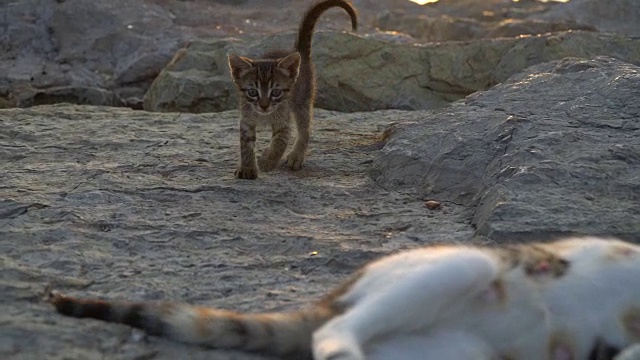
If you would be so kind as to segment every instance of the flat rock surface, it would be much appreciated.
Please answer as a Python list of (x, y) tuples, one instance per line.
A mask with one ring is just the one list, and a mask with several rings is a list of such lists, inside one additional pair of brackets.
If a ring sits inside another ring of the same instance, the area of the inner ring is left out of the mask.
[[(307, 166), (297, 173), (281, 168), (254, 181), (236, 180), (232, 175), (238, 160), (237, 111), (196, 115), (190, 114), (137, 112), (122, 108), (57, 105), (0, 111), (0, 295), (3, 310), (0, 316), (0, 359), (256, 359), (260, 357), (228, 351), (209, 350), (148, 336), (124, 326), (62, 317), (41, 300), (47, 287), (76, 295), (137, 300), (173, 300), (246, 311), (292, 309), (318, 297), (361, 264), (384, 253), (436, 241), (462, 241), (472, 236), (470, 208), (443, 202), (442, 210), (429, 210), (415, 193), (387, 191), (371, 183), (366, 172), (381, 145), (381, 132), (401, 111), (344, 114), (318, 110), (314, 138)], [(268, 132), (259, 133), (258, 141), (267, 144)]]
[(474, 217), (478, 235), (484, 235), (496, 240), (538, 238), (577, 233), (611, 235), (640, 242), (640, 67), (606, 57), (598, 57), (591, 60), (571, 58), (533, 66), (488, 91), (476, 93), (438, 112), (424, 113), (422, 117), (408, 116), (374, 162), (372, 173), (378, 184), (389, 189), (407, 188), (416, 190), (424, 196), (478, 207)]

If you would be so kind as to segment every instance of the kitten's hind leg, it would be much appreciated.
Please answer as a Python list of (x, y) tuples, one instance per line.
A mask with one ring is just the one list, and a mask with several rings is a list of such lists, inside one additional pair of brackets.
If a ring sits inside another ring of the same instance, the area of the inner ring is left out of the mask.
[(286, 121), (281, 121), (275, 122), (272, 126), (272, 137), (269, 146), (263, 150), (262, 154), (258, 160), (258, 164), (261, 171), (271, 171), (277, 166), (278, 166), (287, 147), (289, 141), (291, 129), (289, 118), (285, 118)]
[(291, 151), (287, 157), (287, 165), (292, 170), (299, 170), (302, 166), (306, 158), (306, 153), (308, 148), (311, 132), (311, 123), (313, 115), (313, 109), (311, 104), (295, 104), (292, 110), (297, 126), (297, 136), (296, 141)]
[(371, 339), (383, 337), (390, 334), (407, 334), (413, 331), (427, 331), (441, 318), (455, 315), (461, 311), (469, 311), (465, 307), (469, 301), (491, 286), (498, 273), (498, 264), (487, 255), (479, 252), (456, 253), (447, 258), (430, 261), (398, 276), (394, 282), (379, 288), (359, 288), (357, 282), (350, 293), (344, 294), (345, 298), (354, 297), (356, 302), (343, 314), (334, 318), (313, 334), (313, 348), (315, 359), (343, 359), (356, 360), (365, 359), (363, 349)]

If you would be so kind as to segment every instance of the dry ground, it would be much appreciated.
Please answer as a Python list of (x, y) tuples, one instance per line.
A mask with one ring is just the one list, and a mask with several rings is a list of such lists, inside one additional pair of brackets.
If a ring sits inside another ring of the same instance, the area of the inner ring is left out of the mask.
[[(238, 158), (236, 111), (214, 114), (162, 114), (130, 111), (126, 109), (59, 105), (22, 109), (0, 110), (0, 303), (4, 304), (0, 319), (0, 359), (248, 359), (253, 357), (233, 352), (202, 349), (144, 335), (125, 326), (62, 317), (41, 300), (47, 286), (75, 295), (142, 300), (172, 300), (247, 311), (291, 309), (316, 298), (366, 261), (392, 251), (435, 241), (459, 241), (470, 237), (472, 229), (468, 226), (469, 210), (445, 202), (442, 210), (428, 211), (419, 197), (377, 187), (366, 174), (379, 147), (382, 130), (403, 112), (353, 113), (318, 111), (310, 156), (305, 168), (297, 173), (281, 168), (254, 181), (234, 179), (232, 175)], [(264, 145), (270, 134), (262, 132), (258, 138)]]

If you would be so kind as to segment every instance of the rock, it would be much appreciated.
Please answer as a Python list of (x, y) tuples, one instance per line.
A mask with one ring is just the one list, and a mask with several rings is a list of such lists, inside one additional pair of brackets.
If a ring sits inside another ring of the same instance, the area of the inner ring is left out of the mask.
[(36, 105), (40, 105), (60, 103), (87, 104), (92, 105), (117, 106), (124, 106), (126, 102), (113, 93), (102, 88), (73, 86), (63, 86), (59, 87), (52, 87), (44, 89), (32, 89), (16, 92), (14, 101), (16, 106), (21, 107), (28, 107)]
[[(136, 300), (171, 300), (252, 312), (291, 309), (313, 302), (364, 262), (392, 251), (434, 241), (461, 242), (472, 235), (465, 208), (448, 203), (443, 211), (429, 211), (417, 197), (373, 187), (366, 171), (381, 145), (379, 133), (400, 111), (348, 114), (317, 110), (310, 155), (303, 169), (293, 173), (284, 166), (253, 181), (235, 179), (232, 174), (238, 162), (238, 111), (205, 114), (150, 113), (122, 108), (64, 105), (60, 104), (1, 110), (2, 127), (0, 134), (0, 298), (2, 304), (0, 354), (1, 359), (215, 359), (256, 360), (268, 357), (237, 352), (208, 349), (149, 336), (143, 337), (125, 326), (59, 316), (50, 305), (41, 300), (47, 288), (77, 295)], [(268, 143), (268, 130), (257, 134), (260, 147)]]
[(404, 11), (393, 8), (393, 11), (384, 11), (373, 20), (374, 25), (381, 30), (402, 32), (410, 35), (422, 42), (468, 41), (475, 39), (506, 37), (514, 37), (522, 35), (532, 35), (571, 30), (582, 30), (595, 31), (595, 27), (570, 19), (562, 19), (544, 18), (545, 14), (560, 5), (556, 2), (521, 1), (517, 2), (500, 0), (479, 1), (459, 0), (442, 0), (435, 3), (426, 4), (422, 7), (422, 11)]
[[(291, 45), (290, 35), (284, 34), (274, 40), (269, 34), (295, 30), (304, 10), (315, 0), (299, 0), (294, 8), (284, 0), (246, 1), (242, 3), (227, 0), (207, 1), (151, 0), (145, 1), (116, 0), (98, 3), (87, 0), (23, 0), (2, 2), (0, 8), (0, 44), (0, 95), (2, 106), (29, 105), (33, 95), (62, 91), (81, 95), (63, 96), (64, 100), (92, 104), (103, 98), (106, 105), (120, 104), (138, 109), (143, 107), (165, 111), (219, 111), (236, 107), (228, 77), (224, 71), (207, 74), (198, 69), (190, 73), (165, 71), (161, 79), (164, 89), (155, 88), (147, 95), (149, 86), (178, 50), (192, 39), (208, 39), (195, 42), (212, 43), (234, 36), (244, 39), (231, 45), (259, 49), (259, 38), (271, 44), (280, 43), (288, 49)], [(433, 74), (429, 66), (431, 47), (423, 49), (399, 48), (393, 46), (424, 41), (460, 40), (467, 41), (480, 37), (500, 37), (570, 29), (591, 29), (590, 20), (599, 29), (615, 29), (614, 25), (633, 29), (635, 22), (616, 20), (637, 18), (632, 1), (615, 0), (617, 5), (602, 18), (593, 15), (571, 18), (574, 6), (586, 15), (592, 7), (587, 1), (574, 0), (565, 5), (553, 2), (489, 0), (480, 2), (468, 0), (450, 0), (422, 6), (403, 0), (355, 0), (360, 14), (359, 35), (370, 38), (371, 44), (348, 40), (315, 44), (318, 51), (323, 46), (340, 54), (362, 57), (365, 63), (356, 65), (357, 59), (349, 59), (347, 68), (343, 57), (327, 54), (328, 70), (322, 78), (319, 106), (346, 111), (356, 111), (393, 108), (406, 109), (436, 108), (475, 91), (485, 89), (495, 83), (485, 81), (481, 87), (455, 88), (453, 92), (439, 91), (441, 75)], [(498, 62), (493, 58), (500, 55), (504, 45), (484, 43), (468, 45), (489, 53), (462, 52), (479, 68), (481, 77)], [(317, 29), (343, 30), (349, 28), (347, 15), (335, 9), (324, 14)], [(615, 55), (609, 48), (622, 45), (617, 41), (606, 49), (593, 49), (590, 44), (585, 44), (589, 56), (596, 54)], [(539, 60), (545, 61), (566, 56), (583, 56), (581, 51), (570, 53), (560, 50), (560, 55)], [(458, 74), (455, 69), (442, 76), (468, 78), (470, 69)], [(383, 39), (395, 44), (379, 44), (372, 39)], [(88, 90), (105, 96), (83, 96)], [(351, 52), (344, 52), (341, 46), (353, 46)], [(459, 45), (452, 44), (452, 50), (459, 51)], [(488, 64), (475, 64), (485, 58)]]
[[(443, 105), (443, 101), (424, 91), (412, 96), (411, 92), (417, 86), (408, 87), (395, 92), (383, 86), (385, 74), (378, 72), (377, 79), (365, 74), (371, 65), (381, 68), (387, 60), (394, 70), (397, 64), (404, 64), (404, 71), (421, 71), (422, 65), (412, 47), (383, 49), (385, 44), (379, 41), (361, 38), (341, 33), (317, 32), (314, 41), (313, 57), (318, 69), (318, 94), (316, 107), (346, 111), (369, 110), (394, 107), (410, 108), (420, 106), (411, 102), (417, 102)], [(173, 111), (206, 112), (234, 109), (237, 105), (235, 86), (230, 79), (227, 62), (227, 54), (232, 52), (251, 57), (258, 57), (268, 49), (290, 49), (294, 40), (294, 34), (290, 33), (285, 35), (278, 35), (248, 43), (235, 39), (211, 41), (194, 40), (185, 55), (170, 68), (163, 71), (151, 86), (145, 98), (145, 109), (152, 111)], [(369, 53), (371, 58), (358, 61), (358, 54)], [(345, 72), (351, 72), (350, 76), (345, 76)], [(379, 84), (371, 86), (374, 82)], [(418, 99), (419, 95), (425, 95)]]
[(640, 68), (611, 58), (598, 57), (592, 60), (570, 58), (534, 66), (490, 90), (472, 95), (440, 111), (407, 113), (404, 117), (405, 125), (397, 125), (388, 142), (374, 163), (371, 174), (377, 183), (387, 189), (415, 189), (422, 196), (474, 207), (473, 222), (477, 229), (477, 234), (499, 240), (518, 238), (527, 239), (532, 234), (550, 236), (575, 233), (613, 235), (640, 242), (640, 104)]
[(424, 14), (431, 15), (445, 15), (456, 18), (470, 18), (482, 21), (501, 21), (507, 19), (524, 19), (534, 14), (539, 14), (548, 12), (550, 8), (558, 5), (554, 2), (543, 2), (535, 0), (521, 0), (516, 2), (509, 0), (485, 0), (480, 2), (475, 0), (438, 0), (440, 1), (423, 4)]
[[(156, 5), (146, 2), (134, 2), (119, 0), (99, 3), (83, 0), (52, 1), (44, 0), (25, 0), (4, 5), (0, 16), (7, 25), (0, 34), (2, 40), (0, 62), (0, 95), (32, 101), (18, 101), (18, 106), (41, 103), (33, 100), (34, 94), (46, 94), (50, 100), (59, 97), (66, 101), (76, 101), (83, 104), (122, 105), (121, 101), (115, 100), (123, 87), (132, 98), (141, 98), (151, 82), (183, 42), (188, 32), (180, 33), (174, 26), (171, 13)], [(102, 98), (104, 103), (95, 103)]]
[(488, 34), (487, 27), (477, 20), (469, 18), (456, 18), (446, 15), (436, 17), (420, 14), (393, 12), (385, 12), (376, 19), (376, 26), (382, 30), (387, 31), (396, 31), (408, 34), (422, 42), (464, 41), (479, 38), (478, 34)]
[(143, 105), (145, 110), (154, 111), (190, 112), (198, 113), (229, 110), (237, 107), (237, 100), (235, 87), (230, 78), (226, 54), (238, 40), (234, 39), (225, 39), (221, 40), (207, 40), (191, 42), (177, 52), (169, 64), (158, 76), (145, 95)]
[(616, 33), (632, 37), (640, 37), (640, 2), (633, 0), (612, 0), (608, 1), (588, 0), (572, 0), (566, 3), (559, 4), (551, 9), (545, 14), (540, 16), (541, 19), (548, 21), (557, 21), (564, 22), (571, 21), (589, 25), (595, 28), (599, 31)]
[(222, 4), (229, 5), (233, 5), (237, 6), (244, 5), (249, 1), (247, 0), (208, 0), (206, 1), (210, 1)]
[[(0, 103), (7, 106), (16, 106), (14, 99), (30, 99), (34, 93), (48, 93), (50, 88), (83, 89), (89, 88), (109, 92), (124, 100), (123, 105), (140, 109), (142, 99), (150, 84), (179, 48), (194, 37), (219, 38), (236, 35), (248, 38), (296, 28), (303, 11), (315, 0), (299, 0), (300, 6), (290, 7), (284, 0), (254, 1), (225, 0), (207, 1), (156, 0), (142, 1), (117, 0), (99, 3), (88, 0), (22, 0), (0, 2), (0, 62)], [(322, 19), (319, 28), (345, 29), (346, 16), (338, 11), (329, 11)], [(407, 0), (386, 0), (376, 2), (376, 8), (399, 3)], [(96, 100), (96, 97), (70, 96), (66, 100), (82, 101), (86, 99)], [(374, 11), (364, 8), (362, 19), (372, 18)], [(110, 94), (102, 105), (112, 105)], [(363, 22), (362, 29), (373, 30)], [(34, 101), (20, 101), (25, 106)]]
[(531, 19), (517, 19), (509, 18), (499, 21), (492, 19), (488, 21), (482, 21), (474, 18), (456, 17), (445, 15), (438, 16), (395, 12), (382, 14), (376, 20), (376, 26), (385, 31), (397, 31), (408, 34), (421, 42), (469, 41), (469, 40), (542, 34), (561, 31), (576, 30), (595, 31), (593, 27), (570, 21), (556, 22)]
[[(349, 112), (385, 109), (431, 109), (441, 107), (476, 91), (487, 89), (531, 65), (570, 56), (587, 58), (596, 55), (607, 54), (631, 63), (640, 64), (640, 40), (614, 35), (589, 32), (566, 32), (518, 38), (491, 39), (469, 42), (455, 42), (421, 45), (391, 44), (346, 33), (320, 32), (315, 35), (312, 55), (317, 68), (318, 88), (316, 107)], [(151, 111), (209, 112), (233, 109), (237, 106), (234, 87), (229, 76), (226, 59), (229, 52), (250, 56), (258, 56), (268, 49), (289, 48), (293, 45), (293, 34), (289, 33), (249, 42), (234, 39), (212, 40), (195, 40), (155, 80), (145, 98), (144, 108)]]

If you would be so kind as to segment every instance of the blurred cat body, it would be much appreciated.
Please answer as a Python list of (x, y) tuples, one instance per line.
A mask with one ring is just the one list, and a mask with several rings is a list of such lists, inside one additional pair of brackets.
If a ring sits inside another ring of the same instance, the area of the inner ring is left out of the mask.
[(493, 360), (497, 359), (538, 360), (610, 360), (621, 350), (640, 341), (640, 247), (620, 240), (591, 237), (579, 237), (544, 243), (494, 247), (446, 245), (411, 250), (384, 257), (365, 266), (335, 290), (317, 302), (292, 312), (251, 314), (171, 303), (135, 303), (80, 299), (53, 294), (50, 300), (60, 312), (68, 316), (97, 318), (108, 321), (125, 323), (145, 330), (150, 333), (189, 343), (216, 348), (230, 348), (271, 354), (294, 359), (311, 358), (318, 360), (411, 359)]

